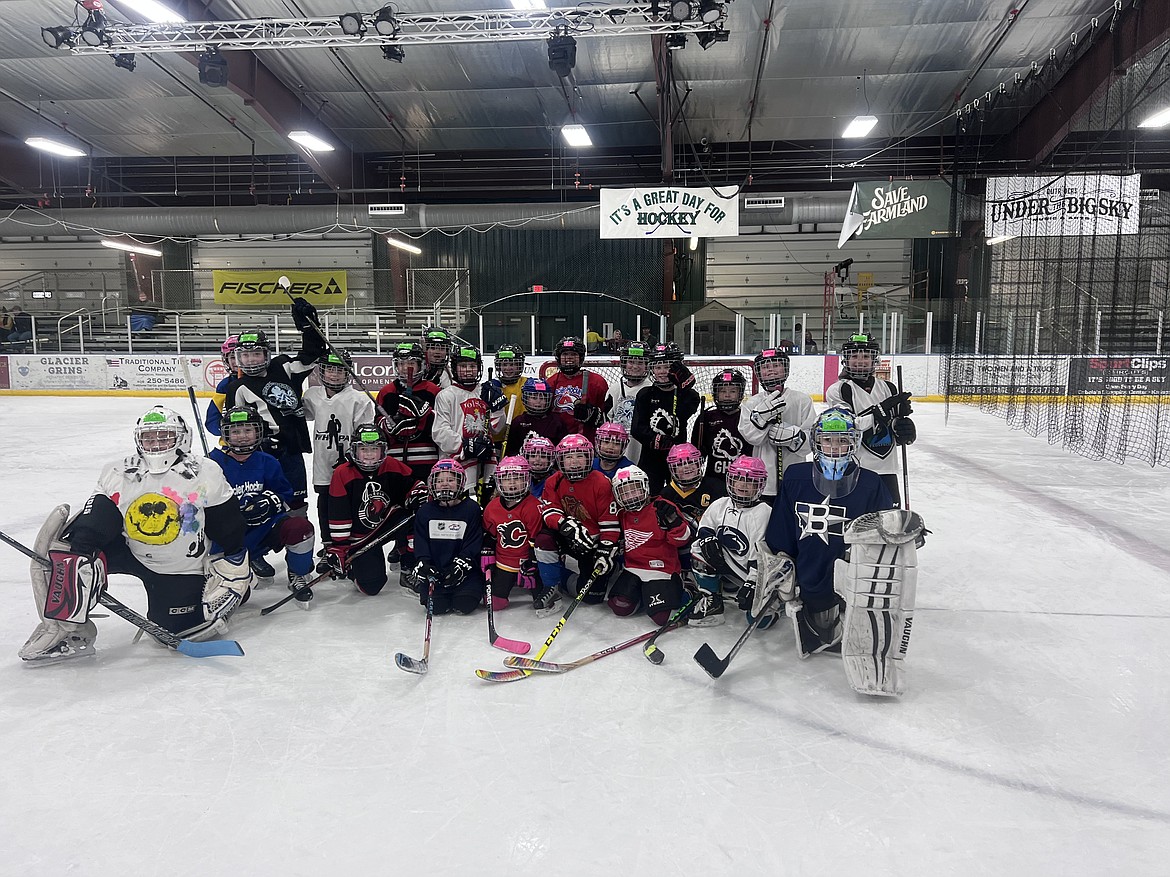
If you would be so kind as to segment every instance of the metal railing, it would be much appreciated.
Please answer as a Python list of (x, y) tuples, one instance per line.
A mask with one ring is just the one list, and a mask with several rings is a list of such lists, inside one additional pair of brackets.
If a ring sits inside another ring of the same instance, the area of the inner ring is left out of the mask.
[[(56, 334), (58, 350), (63, 350), (65, 345), (65, 335), (75, 330), (78, 334), (80, 354), (85, 352), (85, 343), (84, 330), (86, 322), (90, 323), (92, 335), (92, 319), (87, 308), (79, 308), (61, 316), (57, 321), (57, 329)], [(63, 329), (63, 322), (77, 316), (77, 327), (70, 326)], [(34, 324), (34, 339), (36, 334)], [(34, 344), (34, 353), (37, 350)]]

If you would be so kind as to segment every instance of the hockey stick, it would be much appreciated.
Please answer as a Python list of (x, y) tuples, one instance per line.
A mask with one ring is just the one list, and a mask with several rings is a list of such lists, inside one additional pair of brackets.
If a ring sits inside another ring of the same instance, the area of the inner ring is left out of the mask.
[(426, 620), (423, 655), (421, 659), (414, 659), (400, 652), (396, 653), (394, 659), (397, 666), (404, 671), (420, 675), (425, 674), (428, 669), (428, 663), (431, 635), (434, 603), (433, 599), (436, 582), (435, 578), (429, 578), (426, 607)]
[[(398, 536), (407, 525), (413, 523), (413, 513), (408, 516), (383, 533), (373, 534), (354, 548), (348, 559), (350, 562), (375, 547), (380, 547)], [(260, 616), (266, 616), (332, 575), (333, 571), (325, 571), (297, 588), (275, 603), (261, 609)]]
[[(903, 487), (903, 508), (910, 511), (910, 503), (908, 479), (908, 465), (906, 445), (900, 445)], [(903, 391), (903, 384), (902, 365), (896, 366), (897, 384), (897, 388), (900, 395)]]
[[(244, 652), (239, 643), (233, 640), (216, 640), (200, 642), (184, 639), (142, 616), (103, 590), (99, 597), (100, 604), (108, 608), (115, 614), (147, 633), (163, 644), (179, 652), (192, 657), (231, 656), (243, 656)], [(49, 559), (38, 554), (1, 531), (0, 538), (9, 545), (47, 568), (51, 569), (53, 565)]]
[(184, 359), (183, 363), (183, 367), (187, 382), (187, 392), (192, 407), (194, 418), (199, 434), (205, 457), (209, 457), (210, 451), (203, 423), (198, 408), (195, 389), (190, 375), (189, 362)]
[[(377, 411), (381, 413), (384, 417), (389, 418), (388, 413), (378, 403), (374, 396), (362, 380), (330, 343), (318, 323), (306, 317), (306, 322), (314, 329), (324, 345), (327, 351), (341, 361), (345, 370), (359, 387), (365, 392)], [(282, 275), (278, 278), (277, 283), (294, 304), (297, 299), (290, 291), (291, 282), (287, 276)]]
[(721, 677), (742, 646), (754, 632), (764, 619), (769, 617), (767, 610), (773, 606), (777, 595), (773, 595), (759, 615), (753, 621), (741, 635), (726, 657), (722, 659), (718, 657), (707, 643), (702, 644), (694, 656), (695, 661), (713, 678)]
[[(556, 638), (563, 629), (572, 613), (582, 602), (585, 596), (594, 583), (596, 577), (591, 574), (574, 599), (568, 606), (556, 625), (534, 657), (534, 660), (540, 660), (549, 649)], [(534, 671), (526, 670), (492, 671), (478, 669), (474, 672), (482, 679), (495, 682), (509, 682), (528, 677)]]
[(504, 659), (504, 664), (510, 667), (550, 673), (562, 673), (584, 666), (607, 656), (624, 650), (647, 640), (655, 639), (665, 633), (682, 626), (682, 619), (691, 606), (689, 602), (678, 610), (660, 627), (643, 633), (626, 641), (606, 648), (587, 656), (568, 663), (549, 662), (521, 657), (509, 656)]
[(490, 566), (485, 572), (485, 603), (487, 611), (487, 619), (489, 638), (489, 643), (494, 647), (520, 655), (526, 655), (531, 649), (531, 643), (519, 641), (499, 636), (496, 630), (494, 620), (494, 610), (492, 602), (492, 571)]
[(695, 602), (692, 596), (668, 621), (650, 640), (643, 649), (644, 656), (655, 665), (661, 665), (665, 657), (664, 653), (656, 647), (656, 642), (659, 636), (673, 628), (668, 625), (679, 626)]

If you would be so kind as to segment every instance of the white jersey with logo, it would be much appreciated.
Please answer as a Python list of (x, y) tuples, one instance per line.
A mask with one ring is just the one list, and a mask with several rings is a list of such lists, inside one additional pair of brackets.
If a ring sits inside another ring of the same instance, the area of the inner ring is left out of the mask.
[(771, 513), (771, 507), (764, 502), (760, 502), (750, 508), (742, 509), (734, 505), (729, 497), (722, 497), (712, 502), (700, 519), (698, 537), (714, 535), (719, 541), (725, 559), (733, 575), (741, 581), (750, 584), (754, 583), (757, 565), (757, 544), (764, 536)]
[[(782, 460), (783, 471), (795, 463), (808, 461), (811, 457), (811, 431), (817, 416), (810, 395), (784, 387), (781, 391), (760, 392), (743, 401), (740, 411), (739, 430), (741, 435), (753, 448), (752, 455), (763, 460), (768, 471), (768, 480), (763, 493), (768, 496), (778, 495), (777, 462)], [(752, 411), (767, 410), (778, 405), (782, 400), (785, 406), (778, 422), (799, 427), (806, 432), (806, 439), (802, 447), (796, 452), (778, 449), (766, 436), (767, 430), (758, 428), (751, 420)]]
[(307, 420), (313, 421), (312, 434), (312, 483), (316, 486), (329, 486), (334, 468), (344, 460), (353, 431), (357, 424), (373, 422), (375, 418), (374, 404), (367, 394), (352, 386), (347, 386), (330, 397), (323, 386), (315, 385), (305, 389), (302, 400)]
[(166, 574), (203, 574), (204, 560), (212, 547), (204, 532), (206, 509), (234, 499), (234, 493), (219, 466), (203, 457), (187, 457), (163, 474), (149, 473), (140, 457), (132, 456), (105, 466), (99, 478), (97, 491), (109, 497), (123, 516), (123, 532), (133, 556), (150, 570)]
[(844, 407), (854, 413), (857, 428), (862, 432), (858, 458), (859, 466), (879, 474), (896, 474), (899, 469), (897, 447), (890, 430), (871, 414), (862, 414), (884, 400), (896, 395), (898, 389), (891, 382), (875, 378), (872, 389), (867, 391), (854, 381), (847, 379), (838, 380), (825, 391), (825, 399), (827, 407)]
[[(624, 377), (619, 377), (617, 381), (609, 387), (608, 396), (611, 402), (608, 419), (613, 422), (620, 423), (629, 432), (631, 432), (635, 399), (639, 391), (650, 384), (646, 379), (634, 385), (628, 384)], [(624, 454), (634, 466), (639, 462), (641, 451), (641, 443), (631, 437)]]

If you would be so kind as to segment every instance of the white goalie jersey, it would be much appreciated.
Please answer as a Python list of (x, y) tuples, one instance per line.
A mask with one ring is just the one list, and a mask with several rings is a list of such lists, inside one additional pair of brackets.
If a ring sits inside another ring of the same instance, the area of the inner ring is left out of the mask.
[(134, 557), (150, 570), (166, 574), (203, 574), (206, 555), (210, 553), (212, 547), (205, 533), (205, 510), (234, 499), (234, 493), (217, 464), (204, 458), (190, 456), (162, 474), (149, 473), (140, 457), (134, 456), (106, 465), (99, 478), (97, 492), (104, 494), (114, 502), (123, 518), (123, 534)]
[(750, 508), (742, 509), (733, 504), (729, 497), (721, 497), (710, 504), (699, 521), (699, 537), (712, 535), (717, 538), (731, 575), (742, 583), (754, 584), (757, 565), (757, 544), (763, 539), (772, 508), (763, 501)]

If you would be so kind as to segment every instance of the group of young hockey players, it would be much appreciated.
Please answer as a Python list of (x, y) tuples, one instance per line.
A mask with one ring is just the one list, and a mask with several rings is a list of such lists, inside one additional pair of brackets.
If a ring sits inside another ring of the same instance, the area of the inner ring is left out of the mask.
[[(274, 355), (264, 331), (245, 331), (223, 343), (224, 377), (204, 417), (206, 431), (220, 440), (207, 457), (194, 454), (192, 425), (169, 407), (153, 406), (134, 426), (135, 453), (104, 468), (96, 491), (77, 515), (56, 507), (32, 549), (48, 562), (32, 567), (40, 623), (19, 654), (26, 661), (45, 662), (92, 654), (98, 629), (89, 616), (112, 573), (131, 573), (147, 587), (149, 621), (191, 643), (221, 637), (234, 610), (277, 576), (266, 555), (285, 552), (288, 597), (307, 609), (320, 578), (346, 579), (367, 596), (382, 592), (392, 571), (432, 614), (470, 614), (483, 604), (494, 614), (521, 601), (544, 615), (561, 605), (603, 604), (618, 617), (643, 613), (659, 624), (720, 625), (730, 604), (745, 611), (749, 632), (791, 618), (800, 655), (840, 650), (853, 688), (873, 695), (901, 693), (900, 670), (912, 623), (916, 549), (924, 532), (920, 517), (900, 509), (895, 449), (916, 439), (908, 394), (874, 375), (880, 351), (870, 336), (855, 335), (842, 347), (842, 378), (826, 392), (827, 409), (818, 414), (809, 395), (786, 387), (791, 362), (781, 349), (765, 349), (754, 358), (751, 376), (729, 366), (700, 388), (676, 345), (629, 343), (620, 353), (620, 378), (612, 385), (585, 365), (585, 344), (565, 337), (555, 347), (556, 370), (544, 377), (526, 377), (524, 349), (506, 344), (494, 353), (494, 374), (485, 374), (481, 352), (438, 328), (393, 349), (394, 378), (374, 394), (356, 380), (350, 355), (325, 343), (313, 306), (298, 298), (291, 309), (303, 341), (296, 355)], [(316, 515), (309, 514), (305, 454), (311, 452)]]

